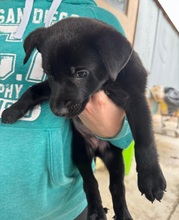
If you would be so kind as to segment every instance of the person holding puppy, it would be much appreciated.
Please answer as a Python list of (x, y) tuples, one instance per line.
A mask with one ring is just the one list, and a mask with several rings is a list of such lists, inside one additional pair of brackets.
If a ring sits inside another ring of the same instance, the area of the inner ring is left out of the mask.
[[(44, 103), (26, 114), (26, 115), (15, 123), (11, 125), (0, 123), (1, 134), (0, 145), (0, 219), (5, 220), (21, 220), (19, 219), (32, 220), (40, 219), (47, 220), (82, 220), (86, 219), (87, 205), (81, 177), (78, 170), (72, 160), (71, 153), (72, 148), (71, 144), (72, 134), (70, 120), (55, 116), (51, 111), (48, 103)], [(37, 28), (50, 25), (62, 19), (72, 16), (76, 16), (96, 18), (112, 25), (124, 34), (123, 30), (117, 19), (109, 12), (97, 6), (93, 0), (66, 0), (62, 1), (58, 0), (28, 0), (24, 1), (18, 0), (1, 0), (0, 5), (0, 109), (1, 113), (13, 103), (17, 101), (24, 92), (33, 84), (43, 81), (46, 76), (41, 67), (41, 59), (40, 54), (35, 51), (26, 65), (23, 65), (24, 52), (23, 49), (23, 41), (28, 34)], [(95, 135), (106, 138), (117, 147), (123, 146), (125, 149), (129, 146), (133, 139), (128, 123), (125, 118), (125, 114), (124, 110), (118, 107), (101, 91), (92, 97), (80, 117), (83, 122)]]

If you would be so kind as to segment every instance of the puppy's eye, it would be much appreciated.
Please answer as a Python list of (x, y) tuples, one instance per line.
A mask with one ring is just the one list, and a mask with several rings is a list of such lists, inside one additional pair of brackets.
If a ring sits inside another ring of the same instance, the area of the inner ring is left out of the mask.
[(89, 72), (86, 70), (80, 70), (76, 72), (76, 77), (79, 78), (86, 78), (88, 76)]

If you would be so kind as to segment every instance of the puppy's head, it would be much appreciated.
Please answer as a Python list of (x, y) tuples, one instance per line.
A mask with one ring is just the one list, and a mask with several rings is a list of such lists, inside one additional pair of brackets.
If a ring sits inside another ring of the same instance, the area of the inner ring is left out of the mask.
[(84, 109), (91, 95), (101, 89), (107, 81), (115, 81), (119, 72), (125, 65), (131, 53), (131, 47), (128, 41), (118, 32), (110, 26), (94, 19), (82, 18), (69, 18), (63, 20), (48, 28), (40, 28), (31, 33), (25, 40), (24, 47), (26, 54), (24, 61), (25, 64), (28, 60), (34, 48), (36, 48), (42, 55), (42, 66), (48, 77), (49, 85), (51, 89), (50, 105), (52, 110), (56, 115), (68, 117), (74, 117), (80, 114)]

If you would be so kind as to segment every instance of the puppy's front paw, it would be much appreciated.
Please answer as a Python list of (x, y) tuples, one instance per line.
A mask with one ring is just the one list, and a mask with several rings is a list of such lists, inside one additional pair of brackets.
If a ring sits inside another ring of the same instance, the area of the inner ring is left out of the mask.
[(2, 116), (2, 123), (9, 124), (11, 124), (15, 122), (24, 115), (17, 109), (13, 108), (11, 108), (11, 107), (3, 111)]
[(160, 168), (161, 167), (159, 167), (148, 170), (142, 170), (142, 172), (139, 172), (138, 175), (138, 186), (141, 193), (145, 195), (148, 200), (152, 202), (156, 199), (156, 200), (160, 201), (162, 198), (166, 189), (166, 181)]

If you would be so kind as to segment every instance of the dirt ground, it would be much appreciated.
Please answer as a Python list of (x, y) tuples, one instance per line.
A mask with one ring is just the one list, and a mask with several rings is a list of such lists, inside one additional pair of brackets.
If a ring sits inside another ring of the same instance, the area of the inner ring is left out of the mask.
[[(176, 129), (177, 123), (176, 118), (171, 119), (165, 122), (165, 127), (162, 129), (161, 116), (158, 115), (153, 117), (155, 135), (161, 167), (167, 182), (167, 191), (164, 196), (161, 202), (155, 201), (152, 205), (145, 197), (141, 195), (137, 187), (137, 177), (135, 167), (135, 160), (134, 160), (129, 174), (125, 178), (126, 194), (126, 198), (129, 210), (134, 220), (179, 220), (179, 137), (175, 134), (179, 134), (179, 130)], [(108, 188), (109, 183), (108, 180), (108, 174), (106, 170), (102, 164), (98, 162), (98, 168), (95, 174), (98, 180), (104, 207), (107, 207), (109, 210), (107, 215), (109, 220), (114, 216), (112, 207), (111, 198)]]

